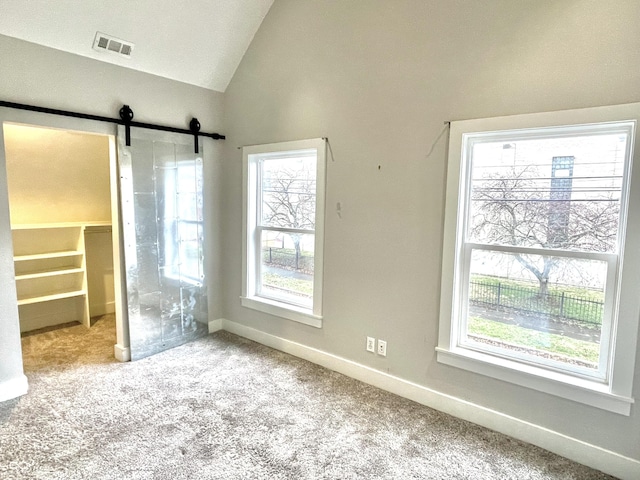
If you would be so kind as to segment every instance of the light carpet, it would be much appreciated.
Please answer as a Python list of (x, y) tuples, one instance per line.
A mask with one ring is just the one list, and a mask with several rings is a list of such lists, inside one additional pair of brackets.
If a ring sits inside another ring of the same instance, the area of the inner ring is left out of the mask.
[(137, 362), (119, 363), (113, 359), (115, 328), (113, 316), (102, 317), (89, 331), (80, 325), (23, 338), (25, 369), (31, 387), (28, 395), (0, 404), (0, 479), (345, 479), (564, 479), (589, 480), (613, 478), (549, 452), (442, 413), (294, 357), (222, 331)]

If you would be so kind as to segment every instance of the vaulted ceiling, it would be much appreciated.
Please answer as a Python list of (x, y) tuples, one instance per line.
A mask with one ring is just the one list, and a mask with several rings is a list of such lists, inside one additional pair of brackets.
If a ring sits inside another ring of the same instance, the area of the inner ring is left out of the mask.
[[(9, 36), (102, 61), (214, 90), (224, 92), (257, 30), (274, 0), (112, 0), (104, 1), (68, 0), (3, 0), (0, 4), (0, 34)], [(93, 46), (97, 31), (134, 44), (130, 59), (106, 50), (97, 51)]]

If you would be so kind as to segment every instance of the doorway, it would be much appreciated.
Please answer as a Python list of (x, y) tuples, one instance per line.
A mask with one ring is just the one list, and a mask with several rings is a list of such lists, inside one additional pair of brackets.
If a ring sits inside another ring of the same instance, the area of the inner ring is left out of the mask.
[(101, 135), (5, 123), (3, 128), (16, 279), (22, 332), (26, 333), (75, 321), (91, 326), (91, 319), (115, 312), (114, 291), (111, 203), (110, 198), (109, 138)]
[[(92, 313), (98, 315), (112, 311), (115, 322), (115, 346), (111, 345), (111, 356), (121, 361), (128, 361), (128, 323), (122, 309), (123, 298), (121, 256), (122, 245), (119, 228), (119, 205), (117, 192), (116, 129), (114, 125), (89, 120), (54, 116), (41, 113), (0, 107), (0, 232), (0, 258), (3, 267), (0, 273), (1, 294), (0, 301), (4, 314), (0, 319), (1, 339), (0, 400), (17, 397), (27, 392), (28, 386), (23, 367), (20, 332), (22, 328), (19, 316), (17, 298), (13, 244), (13, 234), (11, 226), (5, 150), (5, 125), (27, 127), (37, 129), (41, 133), (62, 132), (71, 136), (89, 135), (99, 140), (108, 160), (102, 171), (107, 177), (107, 206), (102, 205), (102, 219), (93, 212), (89, 218), (100, 218), (98, 222), (90, 222), (85, 218), (70, 218), (76, 221), (55, 230), (48, 230), (44, 236), (39, 232), (21, 232), (22, 236), (33, 239), (30, 246), (28, 241), (24, 249), (36, 247), (41, 238), (50, 238), (57, 243), (53, 250), (81, 253), (89, 248), (88, 256), (78, 255), (77, 264), (65, 262), (70, 271), (59, 276), (64, 289), (91, 269), (92, 263), (104, 261), (103, 255), (92, 255), (92, 251), (103, 251), (111, 242), (113, 261), (101, 280), (82, 278), (82, 290), (89, 292), (89, 281), (92, 285), (94, 302), (82, 301), (82, 295), (54, 313), (48, 321), (55, 322), (74, 309), (83, 323), (88, 323)], [(49, 211), (50, 216), (45, 219), (32, 218), (28, 208), (21, 212), (11, 212), (21, 217), (23, 222), (34, 222), (63, 223), (66, 219), (61, 216), (73, 210), (61, 202)], [(26, 289), (38, 286), (42, 281), (29, 276), (29, 272), (21, 272), (26, 283), (36, 283)], [(45, 265), (43, 270), (59, 270), (60, 265), (55, 258), (54, 264)], [(34, 183), (41, 172), (34, 171), (29, 173)], [(81, 175), (91, 178), (92, 174), (85, 171)], [(87, 221), (90, 225), (84, 225), (77, 220)], [(74, 289), (70, 287), (68, 293), (73, 296)], [(60, 177), (51, 182), (53, 188)], [(85, 191), (80, 196), (93, 194)], [(69, 175), (63, 171), (60, 175)]]
[[(80, 323), (80, 331), (91, 328), (103, 330), (100, 339), (111, 338), (111, 359), (116, 336), (115, 297), (111, 202), (110, 136), (100, 134), (5, 122), (2, 127), (3, 131), (16, 289), (24, 360), (33, 363), (35, 357), (50, 356), (52, 351), (46, 342), (36, 341), (37, 336), (46, 332), (48, 340), (59, 344)], [(72, 352), (75, 346), (68, 345), (65, 350)]]

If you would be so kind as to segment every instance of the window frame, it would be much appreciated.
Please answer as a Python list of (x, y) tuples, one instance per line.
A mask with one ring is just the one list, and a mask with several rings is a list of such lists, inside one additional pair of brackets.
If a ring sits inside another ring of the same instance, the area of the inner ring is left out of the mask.
[[(324, 138), (311, 139), (243, 147), (243, 237), (242, 270), (243, 281), (241, 299), (242, 306), (318, 328), (322, 328), (322, 301), (324, 236), (326, 165), (326, 142)], [(315, 221), (314, 230), (261, 226), (261, 186), (260, 163), (263, 159), (293, 156), (297, 152), (316, 150), (316, 190)], [(314, 234), (314, 263), (312, 308), (261, 295), (259, 291), (260, 282), (261, 234), (265, 231), (277, 231), (310, 234)]]
[(624, 233), (620, 243), (622, 247), (618, 254), (588, 254), (563, 250), (555, 252), (564, 257), (588, 258), (592, 256), (605, 261), (611, 266), (614, 255), (617, 266), (614, 272), (608, 269), (607, 286), (617, 284), (617, 315), (613, 315), (610, 332), (603, 330), (603, 341), (607, 341), (610, 349), (608, 358), (601, 358), (601, 362), (608, 360), (608, 368), (602, 368), (602, 374), (597, 377), (551, 368), (543, 362), (533, 362), (487, 352), (491, 349), (474, 349), (460, 341), (463, 335), (465, 298), (468, 281), (470, 254), (474, 248), (502, 251), (527, 249), (532, 253), (555, 253), (550, 249), (510, 247), (473, 243), (464, 239), (465, 228), (469, 213), (471, 169), (468, 165), (469, 146), (466, 142), (470, 135), (495, 138), (518, 130), (533, 129), (543, 135), (551, 127), (573, 126), (597, 130), (601, 124), (632, 122), (629, 144), (630, 156), (625, 172), (628, 189), (627, 204), (632, 205), (640, 199), (640, 175), (632, 173), (632, 165), (640, 150), (637, 128), (640, 117), (640, 103), (631, 104), (451, 122), (448, 161), (442, 267), (442, 280), (437, 357), (438, 362), (625, 415), (630, 415), (633, 375), (636, 351), (640, 310), (640, 299), (633, 286), (640, 284), (640, 255), (631, 248), (624, 250), (624, 246), (640, 242), (640, 214), (630, 208), (626, 215), (621, 211), (619, 232)]

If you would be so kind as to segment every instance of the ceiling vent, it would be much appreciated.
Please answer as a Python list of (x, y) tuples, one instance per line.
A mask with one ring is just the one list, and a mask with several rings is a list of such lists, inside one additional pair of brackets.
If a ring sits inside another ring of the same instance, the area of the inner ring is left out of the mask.
[(133, 43), (125, 41), (97, 31), (93, 45), (93, 49), (102, 52), (107, 52), (114, 53), (126, 58), (130, 58), (134, 45)]

